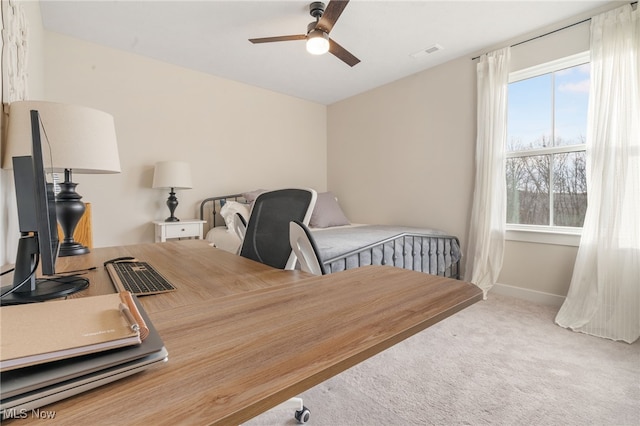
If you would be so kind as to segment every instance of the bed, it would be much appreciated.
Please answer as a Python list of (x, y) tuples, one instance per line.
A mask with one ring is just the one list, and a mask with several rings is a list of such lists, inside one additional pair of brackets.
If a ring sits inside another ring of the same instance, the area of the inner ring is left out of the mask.
[[(460, 279), (460, 264), (462, 255), (458, 238), (439, 230), (402, 226), (359, 224), (350, 223), (342, 211), (335, 197), (330, 192), (320, 193), (309, 225), (319, 250), (321, 260), (328, 274), (367, 265), (388, 265), (456, 279)], [(232, 226), (237, 213), (248, 219), (252, 200), (263, 190), (257, 190), (245, 193), (219, 196), (204, 199), (200, 205), (200, 219), (207, 221), (208, 228), (206, 239), (214, 246), (227, 251), (237, 253), (241, 243)]]

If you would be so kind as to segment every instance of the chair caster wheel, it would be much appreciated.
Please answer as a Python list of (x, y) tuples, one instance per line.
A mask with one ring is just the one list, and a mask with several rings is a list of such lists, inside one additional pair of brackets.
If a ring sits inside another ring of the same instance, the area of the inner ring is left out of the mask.
[(302, 410), (296, 410), (294, 416), (298, 423), (302, 424), (306, 423), (309, 419), (310, 415), (310, 412), (308, 408), (303, 406)]

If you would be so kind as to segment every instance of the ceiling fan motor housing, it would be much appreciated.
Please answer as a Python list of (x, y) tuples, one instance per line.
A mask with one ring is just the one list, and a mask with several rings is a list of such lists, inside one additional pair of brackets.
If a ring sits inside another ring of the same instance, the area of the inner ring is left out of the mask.
[(310, 15), (316, 19), (317, 20), (319, 20), (323, 14), (325, 9), (325, 4), (322, 2), (316, 1), (318, 2), (312, 2), (309, 7), (310, 11)]

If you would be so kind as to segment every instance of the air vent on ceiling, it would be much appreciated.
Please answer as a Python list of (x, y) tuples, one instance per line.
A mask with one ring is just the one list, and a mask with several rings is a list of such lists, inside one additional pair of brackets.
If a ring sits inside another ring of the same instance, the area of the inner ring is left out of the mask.
[(416, 59), (430, 54), (432, 54), (443, 49), (442, 45), (437, 44), (435, 44), (431, 46), (414, 53), (410, 55)]

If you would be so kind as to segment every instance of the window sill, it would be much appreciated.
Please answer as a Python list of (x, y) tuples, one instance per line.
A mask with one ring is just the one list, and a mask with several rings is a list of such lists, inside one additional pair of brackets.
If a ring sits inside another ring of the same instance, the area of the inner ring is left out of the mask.
[(522, 225), (520, 226), (508, 225), (506, 230), (505, 239), (511, 241), (529, 242), (534, 243), (572, 246), (579, 247), (582, 229), (578, 228), (553, 227), (553, 228), (546, 227), (526, 226)]

